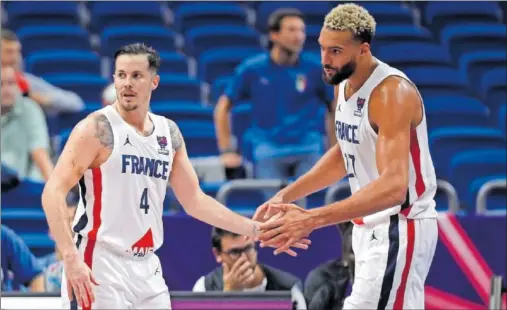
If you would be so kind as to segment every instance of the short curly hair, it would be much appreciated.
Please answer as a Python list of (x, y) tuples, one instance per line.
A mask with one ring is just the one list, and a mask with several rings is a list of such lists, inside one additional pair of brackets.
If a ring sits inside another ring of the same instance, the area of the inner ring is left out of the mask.
[(363, 42), (371, 43), (372, 40), (375, 34), (376, 26), (376, 22), (370, 13), (364, 8), (356, 4), (350, 3), (341, 4), (332, 9), (326, 16), (324, 20), (324, 27), (332, 30), (341, 31), (349, 31), (353, 34), (355, 38)]

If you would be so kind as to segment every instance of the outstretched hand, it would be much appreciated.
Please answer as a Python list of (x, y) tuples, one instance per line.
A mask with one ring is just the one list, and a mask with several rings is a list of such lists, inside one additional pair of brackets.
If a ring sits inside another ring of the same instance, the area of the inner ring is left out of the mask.
[(267, 221), (260, 225), (261, 234), (256, 238), (261, 241), (261, 247), (267, 246), (276, 248), (274, 254), (277, 255), (283, 252), (287, 252), (292, 247), (296, 247), (296, 244), (300, 243), (305, 240), (309, 241), (307, 238), (313, 230), (313, 226), (308, 211), (293, 204), (269, 204), (264, 212), (269, 215), (276, 214)]
[[(257, 209), (252, 219), (264, 223), (273, 223), (282, 218), (286, 214), (283, 210), (276, 206), (283, 202), (279, 197), (275, 196), (259, 207)], [(294, 242), (288, 247), (284, 250), (276, 253), (277, 254), (284, 252), (294, 257), (298, 255), (296, 252), (290, 249), (290, 247), (302, 249), (307, 250), (311, 244), (311, 240), (306, 238), (302, 238)], [(268, 244), (261, 242), (261, 247), (268, 246), (277, 249), (285, 245), (285, 241), (281, 239), (276, 242), (272, 241)], [(264, 232), (261, 224), (261, 237)]]

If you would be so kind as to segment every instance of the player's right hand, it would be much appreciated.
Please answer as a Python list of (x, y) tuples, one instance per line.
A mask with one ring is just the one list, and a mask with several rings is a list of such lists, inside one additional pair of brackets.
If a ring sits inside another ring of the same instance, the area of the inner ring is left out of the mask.
[(249, 282), (253, 281), (254, 277), (254, 270), (251, 263), (247, 258), (245, 254), (242, 254), (234, 263), (231, 268), (225, 263), (223, 263), (223, 275), (224, 291), (236, 291), (241, 290), (246, 287)]
[(76, 300), (81, 307), (90, 307), (95, 300), (92, 284), (99, 285), (93, 276), (90, 268), (85, 263), (85, 262), (76, 255), (69, 258), (64, 258), (64, 268), (67, 281), (67, 288), (69, 300), (72, 301), (75, 295)]
[[(255, 221), (263, 222), (263, 223), (278, 216), (283, 216), (283, 214), (278, 214), (280, 213), (279, 209), (275, 208), (271, 208), (271, 205), (279, 204), (284, 202), (282, 196), (276, 195), (270, 199), (260, 206), (257, 209), (252, 219)], [(297, 242), (292, 245), (292, 247), (307, 250), (311, 244), (311, 240), (307, 238), (303, 238)], [(294, 257), (298, 255), (296, 252), (290, 249), (283, 251), (287, 254)], [(277, 248), (282, 246), (284, 242), (280, 242), (280, 244), (272, 245), (272, 247)]]

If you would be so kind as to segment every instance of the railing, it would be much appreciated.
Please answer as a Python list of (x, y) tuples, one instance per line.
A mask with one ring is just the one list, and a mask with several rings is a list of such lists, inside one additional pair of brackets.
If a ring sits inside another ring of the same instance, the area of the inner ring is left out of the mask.
[(482, 215), (487, 213), (487, 198), (488, 196), (493, 190), (498, 189), (506, 189), (507, 187), (507, 180), (505, 179), (495, 179), (497, 180), (492, 180), (488, 182), (481, 186), (477, 195), (476, 206), (476, 213)]
[[(459, 200), (458, 195), (454, 187), (448, 182), (444, 180), (437, 180), (437, 188), (444, 192), (448, 199), (448, 204), (449, 212), (453, 213), (457, 213), (459, 210)], [(334, 202), (336, 194), (342, 191), (350, 191), (348, 182), (341, 182), (335, 185), (334, 185), (327, 190), (325, 197), (325, 205), (330, 204)]]
[(496, 275), (491, 278), (490, 298), (489, 305), (488, 309), (493, 310), (503, 309), (502, 308), (502, 295), (506, 293), (506, 289), (503, 285), (503, 280), (501, 276), (497, 275)]
[[(289, 184), (289, 182), (283, 180), (251, 179), (239, 179), (230, 181), (222, 185), (219, 189), (216, 195), (216, 199), (223, 204), (226, 204), (228, 196), (234, 191), (247, 190), (275, 190), (277, 191), (283, 188)], [(297, 201), (298, 206), (306, 208), (306, 199), (301, 199)]]

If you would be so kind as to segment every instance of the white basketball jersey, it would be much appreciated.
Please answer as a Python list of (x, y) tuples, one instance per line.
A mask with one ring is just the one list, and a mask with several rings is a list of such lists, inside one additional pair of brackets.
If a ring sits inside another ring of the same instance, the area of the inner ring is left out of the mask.
[(73, 225), (73, 230), (82, 237), (101, 244), (119, 253), (137, 258), (147, 257), (159, 248), (163, 242), (163, 224), (162, 219), (163, 205), (173, 161), (173, 155), (170, 131), (166, 118), (149, 113), (150, 117), (154, 124), (154, 132), (148, 136), (143, 136), (121, 118), (118, 112), (110, 105), (98, 111), (106, 116), (111, 125), (114, 138), (114, 145), (111, 155), (100, 167), (86, 170), (79, 183), (80, 191), (80, 199)]
[[(377, 60), (379, 64), (360, 89), (346, 101), (345, 96), (345, 81), (339, 84), (339, 94), (335, 116), (336, 132), (337, 139), (346, 164), (351, 191), (353, 193), (364, 187), (379, 177), (376, 161), (376, 150), (377, 134), (369, 122), (368, 111), (369, 102), (372, 91), (386, 78), (393, 75), (401, 77), (412, 83), (403, 72)], [(431, 157), (429, 151), (426, 118), (423, 110), (423, 120), (411, 133), (410, 147), (409, 186), (405, 203), (353, 221), (357, 224), (381, 222), (385, 220), (389, 221), (389, 216), (400, 213), (409, 218), (433, 218), (437, 215), (434, 198), (436, 191), (436, 177)]]

